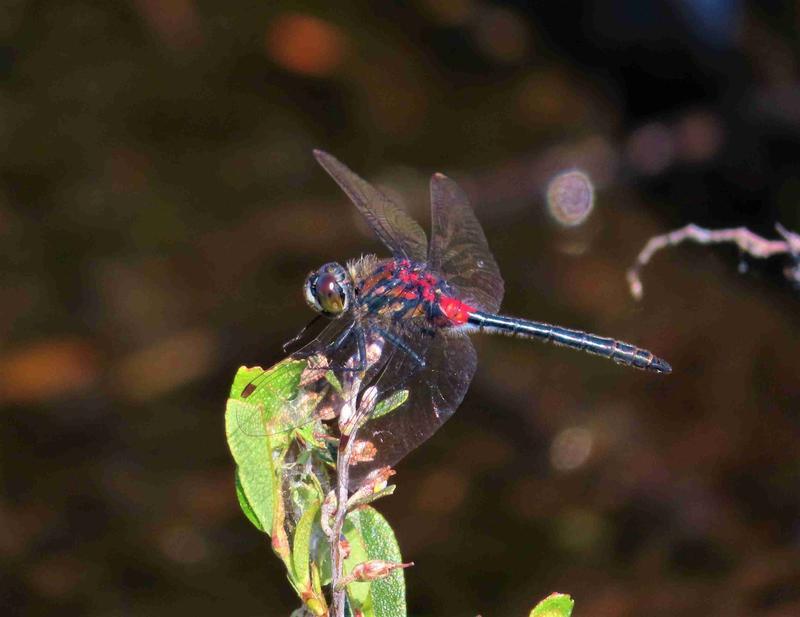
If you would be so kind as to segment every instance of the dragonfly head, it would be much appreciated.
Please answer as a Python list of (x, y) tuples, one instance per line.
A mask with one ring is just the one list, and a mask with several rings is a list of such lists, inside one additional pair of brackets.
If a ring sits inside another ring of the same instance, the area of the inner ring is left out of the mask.
[(339, 317), (348, 311), (352, 304), (353, 294), (353, 285), (349, 274), (343, 266), (334, 262), (325, 265), (309, 274), (304, 285), (304, 296), (306, 301), (313, 310), (329, 318), (335, 318)]

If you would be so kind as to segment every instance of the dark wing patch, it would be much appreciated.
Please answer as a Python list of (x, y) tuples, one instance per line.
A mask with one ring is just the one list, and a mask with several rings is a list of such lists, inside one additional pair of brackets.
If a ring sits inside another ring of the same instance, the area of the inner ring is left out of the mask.
[(373, 230), (394, 255), (420, 262), (426, 261), (427, 241), (424, 230), (409, 215), (396, 205), (383, 193), (353, 172), (346, 166), (331, 155), (321, 150), (315, 150), (314, 154), (318, 162), (343, 190), (365, 218)]
[(390, 343), (385, 350), (386, 360), (373, 384), (379, 391), (381, 400), (400, 395), (404, 401), (396, 410), (368, 422), (358, 432), (357, 439), (370, 441), (378, 452), (373, 460), (356, 464), (351, 469), (351, 486), (355, 488), (370, 471), (386, 465), (392, 466), (433, 435), (454, 413), (464, 398), (477, 366), (477, 355), (468, 336), (459, 332), (426, 334), (420, 331), (415, 332), (395, 332), (413, 353), (426, 360), (423, 368), (409, 352)]
[(434, 174), (430, 183), (432, 222), (428, 267), (439, 274), (459, 292), (462, 300), (474, 304), (478, 309), (494, 313), (498, 312), (504, 293), (504, 282), (490, 250), (485, 236), (463, 190), (452, 180), (442, 174)]

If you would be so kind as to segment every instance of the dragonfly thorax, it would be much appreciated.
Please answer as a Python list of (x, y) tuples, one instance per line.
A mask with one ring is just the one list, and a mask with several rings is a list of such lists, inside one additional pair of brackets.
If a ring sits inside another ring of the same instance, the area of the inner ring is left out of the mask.
[(349, 310), (353, 303), (353, 284), (349, 273), (340, 263), (330, 262), (309, 274), (304, 285), (304, 297), (309, 306), (317, 312), (329, 318), (338, 318)]
[(428, 326), (439, 327), (449, 327), (463, 325), (473, 308), (455, 297), (454, 291), (444, 279), (429, 270), (426, 263), (397, 258), (384, 260), (364, 257), (352, 270), (352, 277), (355, 282), (355, 296), (357, 305), (373, 316), (381, 316), (394, 321), (423, 322)]

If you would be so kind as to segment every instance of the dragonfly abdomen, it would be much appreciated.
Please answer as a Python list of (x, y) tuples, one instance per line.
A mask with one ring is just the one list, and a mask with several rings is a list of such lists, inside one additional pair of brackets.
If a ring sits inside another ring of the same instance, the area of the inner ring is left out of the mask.
[(608, 358), (620, 364), (661, 373), (668, 373), (672, 370), (670, 365), (650, 352), (630, 344), (577, 330), (569, 329), (540, 322), (526, 320), (476, 311), (469, 314), (467, 324), (476, 327), (479, 331), (553, 343)]

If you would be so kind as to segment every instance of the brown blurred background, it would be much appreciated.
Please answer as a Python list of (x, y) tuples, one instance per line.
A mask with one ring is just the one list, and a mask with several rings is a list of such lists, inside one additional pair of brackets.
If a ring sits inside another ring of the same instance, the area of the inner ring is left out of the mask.
[[(323, 147), (390, 192), (427, 225), (427, 179), (434, 170), (449, 173), (467, 187), (507, 282), (505, 312), (616, 336), (652, 349), (674, 364), (674, 375), (657, 377), (565, 350), (505, 339), (480, 339), (478, 375), (459, 413), (433, 439), (398, 466), (398, 493), (380, 504), (413, 567), (406, 574), (412, 615), (524, 615), (534, 601), (555, 590), (574, 594), (578, 616), (800, 615), (800, 389), (798, 363), (800, 293), (782, 278), (782, 259), (754, 262), (732, 248), (684, 247), (660, 254), (644, 273), (645, 299), (632, 301), (623, 274), (649, 236), (692, 222), (717, 228), (742, 225), (772, 237), (775, 221), (797, 230), (800, 220), (800, 98), (797, 3), (777, 0), (526, 2), (455, 0), (367, 3), (134, 0), (118, 2), (11, 0), (0, 4), (0, 462), (0, 605), (6, 615), (286, 615), (297, 605), (277, 559), (237, 507), (223, 427), (225, 397), (237, 365), (274, 363), (282, 346), (310, 317), (299, 290), (306, 272), (326, 261), (382, 250), (345, 198), (314, 162), (310, 149)], [(553, 175), (576, 167), (590, 176), (597, 192), (594, 212), (582, 226), (565, 228), (549, 218), (544, 196)]]

